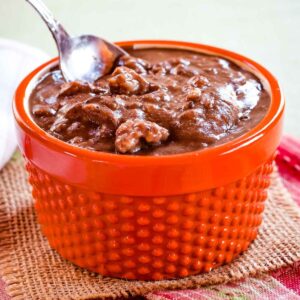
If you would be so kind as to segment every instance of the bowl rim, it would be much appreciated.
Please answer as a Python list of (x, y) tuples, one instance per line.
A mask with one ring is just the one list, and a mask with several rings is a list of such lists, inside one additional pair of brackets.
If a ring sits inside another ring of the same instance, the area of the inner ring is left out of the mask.
[(179, 48), (193, 50), (200, 52), (206, 52), (229, 59), (234, 62), (239, 62), (247, 66), (254, 71), (256, 70), (266, 81), (270, 88), (271, 103), (267, 112), (263, 119), (253, 128), (239, 137), (219, 145), (214, 146), (190, 152), (176, 154), (155, 156), (145, 156), (134, 154), (120, 154), (103, 152), (91, 150), (72, 145), (60, 140), (49, 134), (36, 124), (28, 113), (23, 100), (29, 94), (28, 87), (37, 74), (46, 68), (52, 63), (56, 62), (59, 58), (54, 58), (40, 66), (32, 72), (21, 82), (16, 91), (13, 106), (14, 115), (17, 122), (24, 130), (42, 142), (47, 144), (51, 143), (51, 147), (75, 157), (83, 157), (93, 160), (115, 163), (138, 164), (149, 165), (156, 163), (159, 165), (177, 163), (183, 163), (196, 157), (205, 159), (205, 156), (210, 155), (222, 156), (246, 146), (259, 139), (274, 123), (280, 119), (284, 109), (285, 101), (277, 80), (268, 70), (258, 63), (247, 57), (231, 51), (221, 48), (204, 44), (169, 40), (134, 40), (132, 41), (124, 41), (115, 43), (122, 47), (131, 46), (154, 48), (164, 47)]

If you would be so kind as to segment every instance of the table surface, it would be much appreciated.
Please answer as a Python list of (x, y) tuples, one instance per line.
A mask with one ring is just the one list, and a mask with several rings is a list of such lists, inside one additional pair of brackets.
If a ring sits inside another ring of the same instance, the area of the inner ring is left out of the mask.
[[(287, 101), (285, 132), (295, 135), (300, 137), (300, 128), (299, 124), (300, 112), (300, 82), (300, 0), (294, 0), (243, 0), (216, 0), (212, 1), (202, 0), (95, 0), (65, 0), (61, 1), (53, 0), (44, 0), (59, 19), (72, 34), (90, 33), (101, 36), (112, 41), (134, 39), (171, 39), (198, 42), (214, 45), (232, 50), (248, 56), (264, 65), (279, 79)], [(35, 12), (28, 6), (24, 0), (0, 0), (0, 37), (14, 39), (38, 47), (52, 55), (56, 53), (55, 47), (50, 34)]]

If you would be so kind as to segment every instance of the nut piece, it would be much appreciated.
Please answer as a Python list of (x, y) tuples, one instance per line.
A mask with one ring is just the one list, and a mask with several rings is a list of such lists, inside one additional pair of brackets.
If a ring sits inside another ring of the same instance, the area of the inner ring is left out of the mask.
[(192, 77), (188, 80), (188, 84), (189, 84), (194, 87), (201, 88), (207, 87), (210, 86), (210, 83), (208, 78), (202, 75), (197, 75), (193, 77)]
[(124, 123), (120, 125), (116, 132), (116, 136), (115, 145), (117, 151), (123, 153), (130, 152), (128, 153), (133, 153), (140, 150), (142, 147), (142, 139), (144, 139), (146, 143), (151, 144), (158, 144), (163, 141), (164, 141), (168, 138), (169, 134), (168, 130), (162, 127), (155, 123), (147, 121), (136, 119), (129, 119)]
[(186, 97), (188, 101), (199, 101), (201, 98), (202, 92), (200, 88), (191, 88), (187, 91), (187, 95)]
[(152, 68), (151, 67), (151, 64), (143, 59), (130, 56), (124, 56), (120, 58), (119, 63), (120, 66), (124, 66), (131, 69), (140, 74), (146, 74), (148, 69)]
[(147, 81), (141, 76), (133, 70), (129, 68), (125, 67), (117, 67), (113, 73), (111, 78), (108, 79), (109, 84), (112, 91), (116, 93), (130, 95), (140, 95), (144, 94), (148, 92), (150, 88), (150, 83)]

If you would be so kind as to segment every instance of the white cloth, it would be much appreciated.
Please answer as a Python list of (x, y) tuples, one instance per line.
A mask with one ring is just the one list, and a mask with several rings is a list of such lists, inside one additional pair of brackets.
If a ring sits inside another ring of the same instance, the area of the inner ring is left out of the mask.
[(39, 50), (14, 41), (0, 39), (0, 170), (10, 158), (16, 147), (15, 129), (12, 111), (12, 98), (17, 87), (20, 82), (28, 73), (41, 64), (49, 59), (48, 55)]

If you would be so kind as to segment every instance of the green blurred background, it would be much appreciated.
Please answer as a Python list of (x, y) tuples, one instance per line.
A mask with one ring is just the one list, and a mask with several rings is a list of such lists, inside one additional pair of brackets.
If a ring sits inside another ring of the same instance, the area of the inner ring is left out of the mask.
[[(285, 130), (292, 134), (300, 136), (300, 127), (299, 123), (300, 109), (300, 0), (152, 0), (45, 0), (45, 2), (71, 34), (90, 33), (104, 37), (112, 41), (134, 39), (158, 38), (184, 40), (212, 44), (239, 52), (256, 60), (271, 70), (280, 81), (284, 89), (288, 103)], [(39, 48), (52, 55), (56, 53), (55, 47), (50, 34), (33, 9), (23, 0), (0, 0), (0, 38), (14, 39)]]

